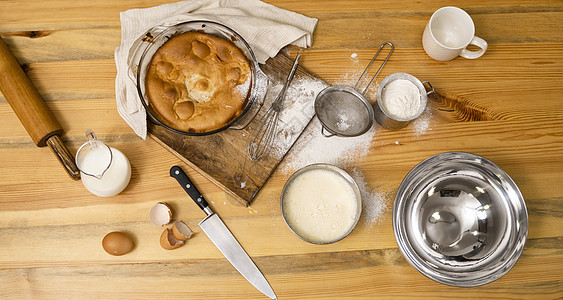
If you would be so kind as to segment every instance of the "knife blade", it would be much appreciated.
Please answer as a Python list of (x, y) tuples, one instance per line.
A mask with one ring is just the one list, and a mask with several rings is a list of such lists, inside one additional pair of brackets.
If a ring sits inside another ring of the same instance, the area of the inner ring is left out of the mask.
[(273, 290), (264, 276), (217, 214), (212, 210), (207, 202), (182, 169), (178, 166), (173, 166), (170, 170), (170, 176), (176, 179), (183, 188), (194, 201), (207, 215), (199, 224), (204, 232), (227, 259), (239, 272), (245, 278), (256, 288), (265, 295), (272, 299), (277, 299)]

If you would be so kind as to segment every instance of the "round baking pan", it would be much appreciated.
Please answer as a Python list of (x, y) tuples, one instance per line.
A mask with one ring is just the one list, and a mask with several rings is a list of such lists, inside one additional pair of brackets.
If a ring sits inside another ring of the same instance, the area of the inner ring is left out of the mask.
[[(213, 134), (224, 130), (228, 128), (237, 129), (243, 129), (251, 122), (260, 109), (267, 90), (268, 82), (268, 78), (261, 70), (254, 54), (250, 46), (238, 33), (226, 26), (216, 22), (208, 21), (189, 21), (170, 26), (156, 26), (150, 29), (133, 45), (129, 59), (129, 67), (136, 83), (138, 94), (150, 120), (155, 123), (173, 132), (186, 135), (199, 136)], [(145, 88), (145, 79), (148, 71), (148, 67), (153, 56), (161, 46), (173, 37), (189, 31), (196, 31), (216, 36), (230, 41), (241, 50), (249, 62), (251, 70), (251, 88), (242, 113), (235, 118), (223, 127), (207, 132), (188, 132), (176, 129), (169, 126), (159, 119), (159, 115), (154, 111), (151, 105), (150, 100), (146, 95)]]

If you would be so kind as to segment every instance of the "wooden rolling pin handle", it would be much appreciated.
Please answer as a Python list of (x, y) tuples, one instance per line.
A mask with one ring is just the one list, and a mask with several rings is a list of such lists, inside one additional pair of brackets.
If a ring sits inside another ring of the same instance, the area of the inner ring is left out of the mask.
[(65, 146), (62, 141), (58, 135), (53, 135), (46, 140), (47, 145), (49, 146), (61, 164), (65, 169), (70, 177), (74, 180), (80, 180), (80, 171), (76, 164), (73, 156)]
[(31, 138), (37, 146), (42, 147), (49, 145), (67, 171), (70, 177), (74, 179), (80, 178), (80, 173), (77, 173), (78, 168), (76, 166), (73, 157), (59, 138), (63, 133), (62, 127), (50, 110), (31, 81), (25, 73), (12, 53), (0, 36), (0, 91), (14, 111)]
[(12, 53), (0, 36), (0, 74), (2, 74), (0, 81), (0, 90), (16, 114), (35, 144), (40, 147), (46, 146), (46, 142), (47, 138), (53, 135), (62, 135), (63, 129), (52, 113), (31, 81), (25, 73)]

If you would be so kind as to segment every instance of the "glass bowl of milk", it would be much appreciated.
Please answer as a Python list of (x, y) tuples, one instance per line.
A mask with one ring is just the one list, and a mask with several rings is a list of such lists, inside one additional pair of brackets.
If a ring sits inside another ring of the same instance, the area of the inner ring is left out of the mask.
[(89, 140), (79, 148), (76, 154), (75, 161), (81, 173), (81, 181), (88, 191), (95, 195), (103, 197), (108, 197), (116, 195), (123, 191), (129, 183), (131, 175), (131, 168), (130, 163), (126, 156), (120, 151), (107, 145), (98, 139), (92, 130), (86, 130), (86, 136)]
[(294, 173), (287, 181), (282, 191), (281, 200), (281, 209), (284, 220), (287, 225), (294, 234), (305, 241), (316, 244), (328, 244), (337, 242), (350, 234), (358, 223), (362, 210), (361, 194), (355, 181), (350, 175), (338, 167), (327, 164), (314, 164), (305, 167)]

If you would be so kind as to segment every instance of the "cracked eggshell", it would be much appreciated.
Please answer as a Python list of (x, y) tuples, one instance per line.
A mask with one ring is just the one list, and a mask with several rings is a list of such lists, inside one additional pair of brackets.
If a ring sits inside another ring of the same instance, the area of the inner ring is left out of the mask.
[(180, 221), (176, 221), (178, 222), (175, 222), (172, 228), (172, 232), (175, 238), (181, 241), (185, 241), (189, 239), (193, 234), (192, 230), (184, 223)]
[(165, 225), (169, 224), (172, 218), (172, 210), (170, 206), (166, 203), (164, 202), (159, 202), (153, 206), (150, 210), (149, 215), (149, 219), (150, 221), (153, 225), (161, 227)]
[(167, 228), (162, 232), (160, 239), (160, 244), (164, 249), (169, 250), (175, 249), (183, 245), (185, 241), (179, 240), (174, 236), (174, 235), (171, 229)]

